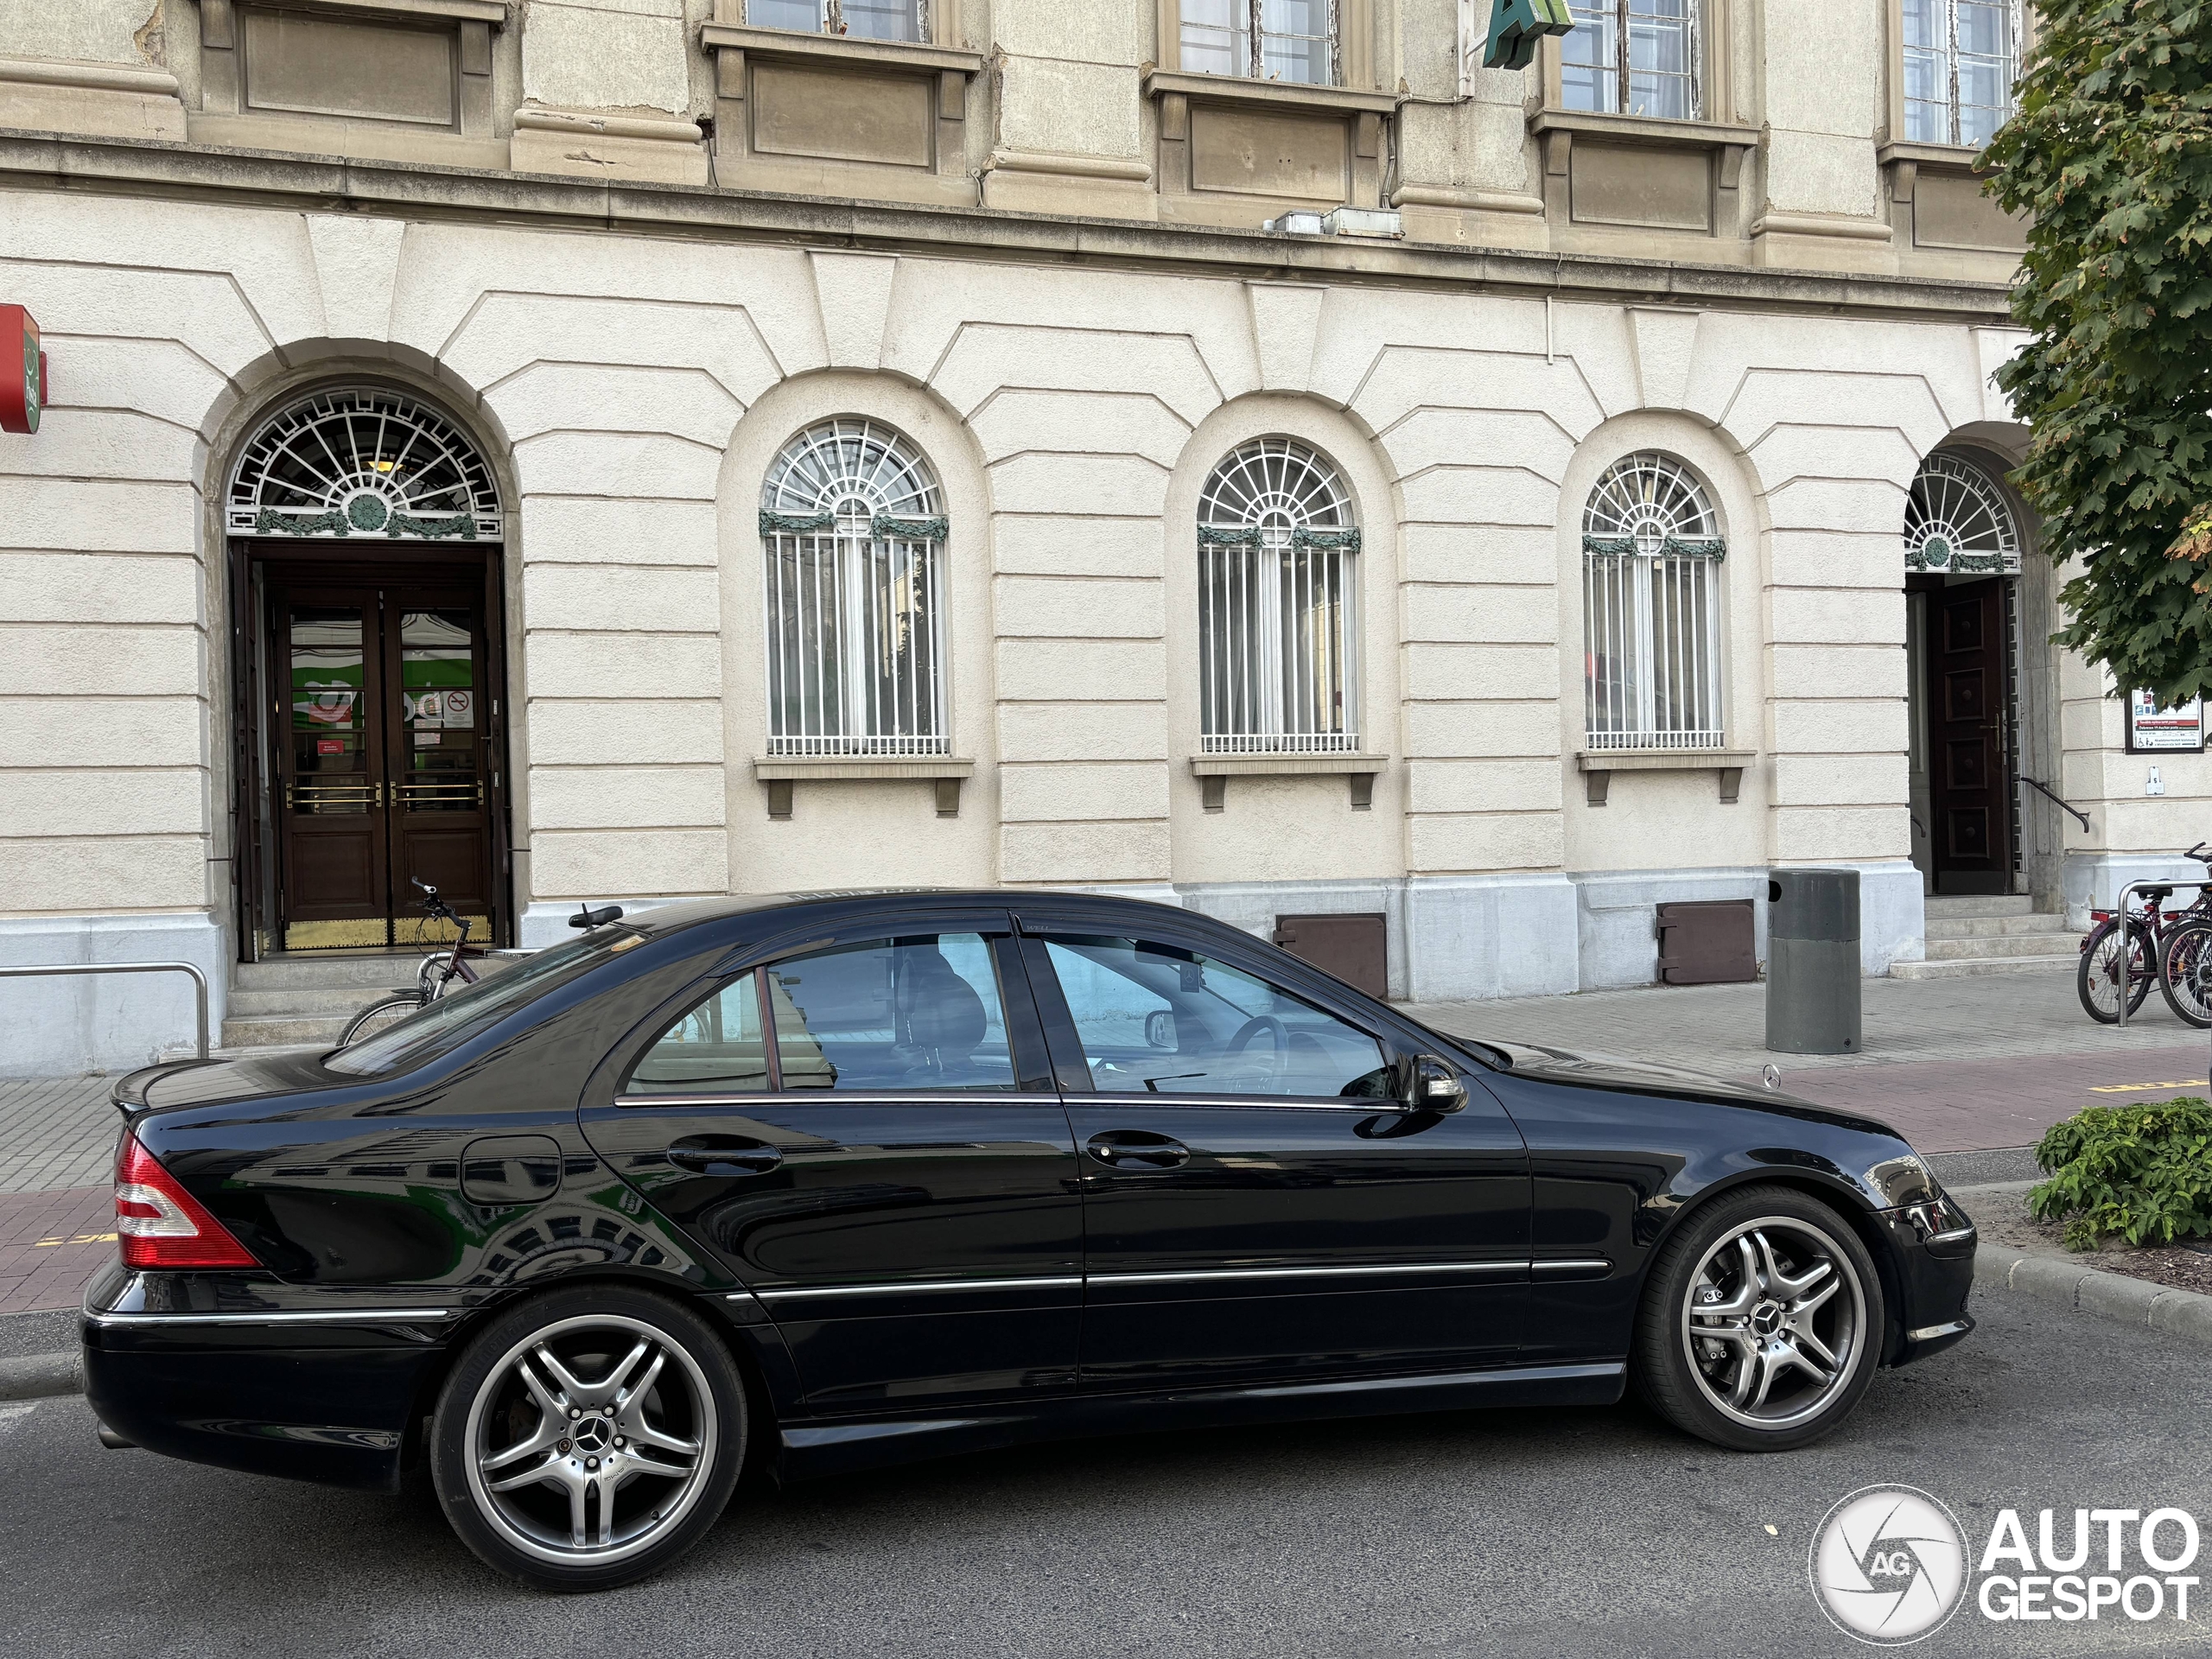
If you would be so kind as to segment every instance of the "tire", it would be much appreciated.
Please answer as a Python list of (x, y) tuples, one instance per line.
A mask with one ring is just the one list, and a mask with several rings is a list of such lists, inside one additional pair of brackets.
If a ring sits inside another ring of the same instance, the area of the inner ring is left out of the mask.
[(2164, 1000), (2177, 1016), (2198, 1029), (2212, 1027), (2212, 921), (2196, 920), (2183, 925), (2167, 936), (2163, 950), (2158, 980)]
[(341, 1033), (338, 1046), (344, 1047), (375, 1035), (418, 1010), (424, 1003), (416, 993), (403, 992), (379, 1001), (356, 1014)]
[(664, 1296), (617, 1284), (589, 1284), (537, 1297), (498, 1318), (464, 1349), (442, 1389), (429, 1434), (433, 1482), (449, 1524), (473, 1552), (495, 1569), (541, 1589), (585, 1592), (628, 1584), (664, 1568), (694, 1546), (726, 1507), (743, 1461), (748, 1432), (744, 1389), (725, 1345), (701, 1315)]
[[(2085, 1011), (2098, 1023), (2116, 1024), (2119, 1017), (2117, 922), (2108, 918), (2088, 935), (2077, 966), (2077, 995)], [(2132, 1019), (2149, 994), (2151, 981), (2158, 976), (2143, 925), (2132, 922), (2129, 926), (2129, 1014)]]
[(1662, 1248), (1653, 1262), (1636, 1326), (1633, 1358), (1637, 1384), (1649, 1402), (1674, 1426), (1716, 1445), (1746, 1452), (1783, 1451), (1810, 1444), (1834, 1432), (1856, 1407), (1878, 1366), (1887, 1315), (1873, 1260), (1847, 1220), (1827, 1205), (1790, 1188), (1758, 1185), (1732, 1192), (1693, 1213)]

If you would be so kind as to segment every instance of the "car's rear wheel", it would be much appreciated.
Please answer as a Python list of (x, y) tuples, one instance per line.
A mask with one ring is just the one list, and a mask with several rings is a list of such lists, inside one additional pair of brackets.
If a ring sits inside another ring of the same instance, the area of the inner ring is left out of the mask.
[(1878, 1365), (1885, 1318), (1880, 1282), (1866, 1249), (1846, 1219), (1824, 1203), (1792, 1189), (1761, 1186), (1727, 1195), (1693, 1215), (1657, 1254), (1638, 1318), (1635, 1355), (1638, 1382), (1647, 1399), (1675, 1426), (1716, 1444), (1745, 1451), (1782, 1451), (1810, 1443), (1834, 1431), (1858, 1404)]
[(744, 1389), (722, 1342), (701, 1317), (669, 1299), (620, 1286), (591, 1285), (540, 1296), (493, 1321), (463, 1352), (442, 1389), (432, 1426), (432, 1471), (442, 1503), (458, 1535), (486, 1562), (525, 1582), (563, 1591), (597, 1590), (630, 1582), (666, 1566), (697, 1541), (726, 1505), (742, 1461), (747, 1432)]

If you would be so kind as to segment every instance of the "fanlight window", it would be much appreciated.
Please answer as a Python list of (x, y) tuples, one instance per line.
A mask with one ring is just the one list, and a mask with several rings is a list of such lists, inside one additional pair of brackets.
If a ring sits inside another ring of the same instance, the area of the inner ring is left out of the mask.
[(1592, 749), (1719, 747), (1724, 743), (1719, 663), (1719, 563), (1726, 550), (1715, 514), (1701, 486), (1677, 460), (1662, 454), (1646, 452), (1628, 455), (1609, 469), (1592, 491), (1584, 517), (1584, 589), (1587, 747)]
[(1948, 454), (1936, 454), (1926, 460), (1912, 485), (1906, 508), (1904, 533), (1905, 564), (1909, 571), (1967, 574), (1990, 573), (2017, 574), (2020, 568), (2019, 541), (2011, 509), (1991, 477), (1974, 463)]
[(499, 539), (503, 518), (496, 488), (480, 454), (444, 416), (404, 394), (380, 388), (347, 388), (316, 392), (283, 409), (263, 426), (245, 447), (227, 494), (226, 525), (233, 535), (324, 537), (369, 537), (381, 540)]
[(950, 753), (945, 703), (943, 546), (947, 531), (939, 486), (925, 461), (901, 434), (860, 416), (841, 416), (810, 428), (790, 441), (779, 455), (764, 486), (760, 518), (765, 558), (767, 692), (771, 755), (935, 755)]
[(1346, 493), (1331, 465), (1295, 439), (1273, 435), (1243, 444), (1217, 467), (1202, 491), (1198, 514), (1203, 747), (1207, 753), (1356, 751), (1359, 748), (1357, 705), (1357, 559), (1361, 540)]

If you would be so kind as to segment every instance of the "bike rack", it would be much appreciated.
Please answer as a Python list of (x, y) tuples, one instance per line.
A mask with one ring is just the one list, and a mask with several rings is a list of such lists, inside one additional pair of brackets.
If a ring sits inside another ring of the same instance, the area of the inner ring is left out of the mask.
[(2117, 1025), (2124, 1030), (2128, 1023), (2129, 1007), (2128, 944), (2126, 932), (2127, 899), (2139, 889), (2155, 887), (2177, 891), (2183, 888), (2194, 888), (2201, 892), (2212, 887), (2212, 880), (2168, 880), (2147, 879), (2126, 884), (2119, 893), (2114, 912), (2120, 925), (2120, 949), (2117, 954), (2119, 1000)]
[(207, 976), (200, 968), (186, 962), (95, 963), (40, 966), (0, 966), (0, 977), (64, 976), (106, 974), (179, 972), (191, 976), (194, 988), (198, 1058), (205, 1060), (210, 1057), (209, 989)]

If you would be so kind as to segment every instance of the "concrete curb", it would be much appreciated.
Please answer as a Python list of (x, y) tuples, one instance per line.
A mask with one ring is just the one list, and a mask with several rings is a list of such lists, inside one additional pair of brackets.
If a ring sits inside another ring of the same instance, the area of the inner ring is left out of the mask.
[(81, 1352), (64, 1351), (12, 1358), (0, 1358), (0, 1401), (24, 1400), (84, 1393), (85, 1382)]
[(2212, 1296), (2099, 1270), (2064, 1258), (1982, 1247), (1975, 1255), (1974, 1276), (1977, 1283), (2001, 1282), (2006, 1288), (2079, 1311), (2212, 1344)]

